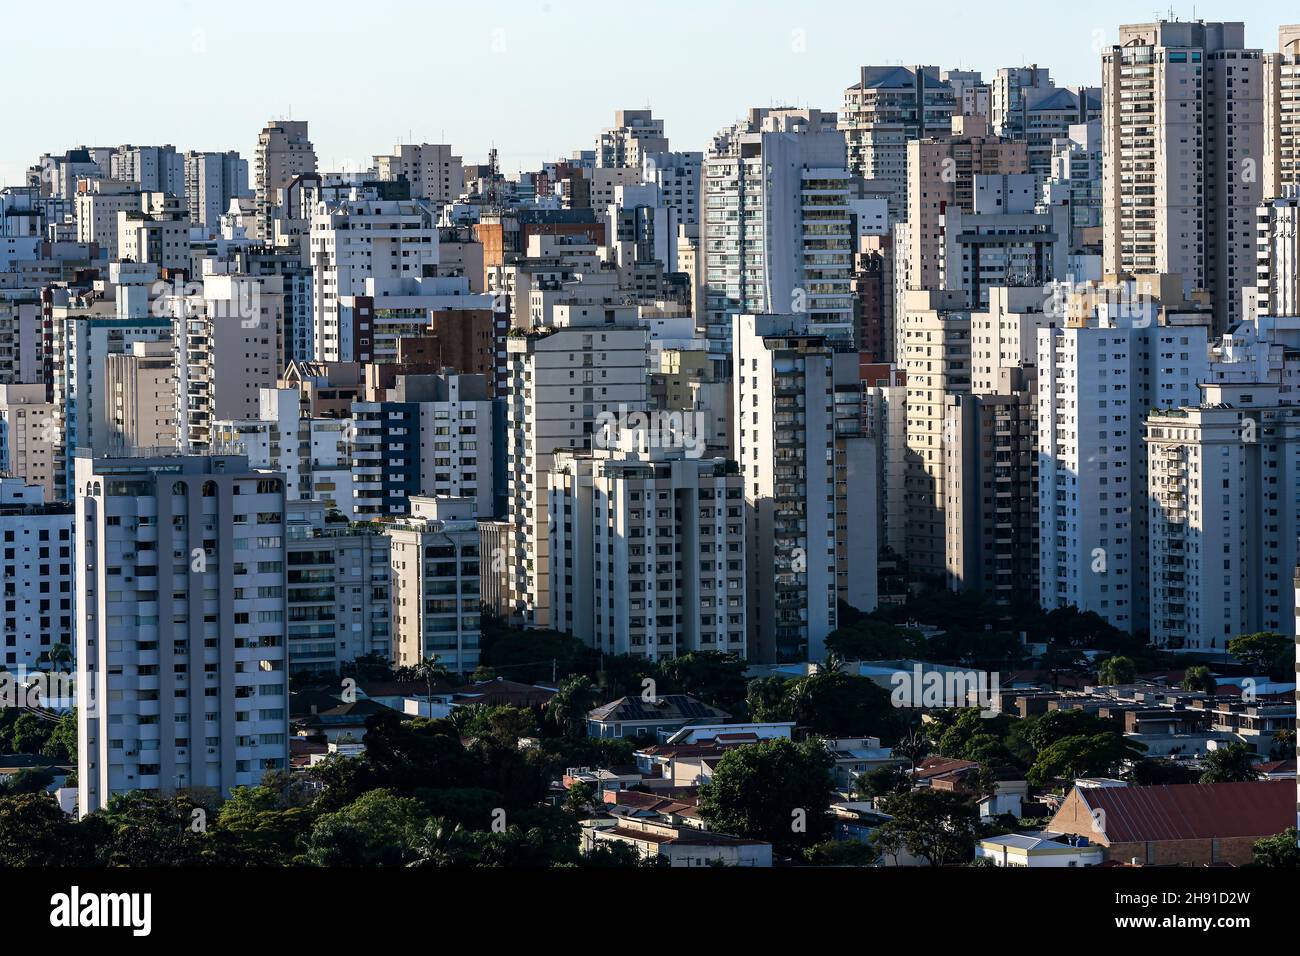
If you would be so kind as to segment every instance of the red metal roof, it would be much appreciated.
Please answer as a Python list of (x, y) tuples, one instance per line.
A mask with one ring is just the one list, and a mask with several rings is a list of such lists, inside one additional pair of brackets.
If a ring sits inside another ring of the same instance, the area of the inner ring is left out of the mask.
[(1079, 789), (1079, 794), (1089, 808), (1105, 812), (1100, 822), (1107, 841), (1113, 843), (1271, 836), (1295, 824), (1296, 804), (1296, 784), (1291, 779), (1259, 782), (1212, 784), (1189, 784), (1143, 787), (1105, 787)]

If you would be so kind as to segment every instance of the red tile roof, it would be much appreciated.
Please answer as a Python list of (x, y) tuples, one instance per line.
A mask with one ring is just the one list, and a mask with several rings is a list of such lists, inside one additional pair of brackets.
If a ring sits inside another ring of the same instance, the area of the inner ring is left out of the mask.
[(1108, 842), (1115, 843), (1271, 836), (1295, 824), (1296, 802), (1296, 785), (1291, 779), (1259, 782), (1210, 784), (1189, 784), (1143, 787), (1103, 787), (1078, 790), (1079, 795), (1090, 809), (1103, 811), (1102, 829)]

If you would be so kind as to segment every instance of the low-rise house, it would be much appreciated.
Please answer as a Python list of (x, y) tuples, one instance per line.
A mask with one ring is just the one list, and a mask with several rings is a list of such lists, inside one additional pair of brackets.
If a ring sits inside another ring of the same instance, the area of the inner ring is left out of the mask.
[(1295, 824), (1295, 783), (1293, 779), (1242, 783), (1194, 784), (1142, 787), (1074, 787), (1048, 825), (1051, 831), (1085, 837), (1102, 848), (1105, 861), (1149, 865), (1243, 865), (1252, 862), (1254, 842), (1275, 835)]
[(1001, 835), (980, 840), (976, 847), (976, 859), (990, 859), (996, 866), (1039, 868), (1057, 868), (1101, 865), (1104, 857), (1102, 849), (1092, 844), (1088, 838), (1043, 831), (1037, 833)]
[(591, 786), (599, 799), (603, 799), (608, 793), (617, 792), (642, 783), (643, 775), (639, 770), (632, 768), (624, 770), (583, 767), (568, 767), (560, 781), (566, 790), (576, 784), (583, 783)]
[(841, 737), (824, 739), (824, 743), (835, 762), (832, 772), (837, 790), (853, 790), (859, 776), (884, 766), (901, 765), (907, 762), (893, 756), (892, 748), (882, 747), (879, 737)]
[(621, 817), (589, 820), (582, 822), (581, 845), (584, 852), (591, 852), (597, 845), (619, 843), (632, 847), (642, 859), (660, 859), (672, 867), (694, 867), (716, 865), (751, 867), (770, 867), (772, 863), (772, 844), (762, 841), (742, 838), (655, 820)]
[(975, 793), (976, 782), (983, 765), (972, 761), (940, 757), (924, 759), (912, 776), (916, 785), (949, 792), (975, 794), (981, 818), (986, 819), (1003, 814), (1021, 817), (1022, 804), (1028, 795), (1028, 784), (1021, 773), (1012, 768), (1000, 767), (992, 768), (995, 784), (993, 793)]
[(372, 700), (358, 700), (337, 704), (333, 707), (317, 710), (312, 714), (293, 720), (293, 728), (302, 736), (324, 736), (327, 742), (337, 742), (345, 736), (359, 741), (365, 736), (367, 719), (375, 714), (393, 711), (389, 708)]
[(646, 736), (663, 741), (688, 724), (716, 724), (730, 720), (731, 715), (687, 695), (663, 695), (648, 699), (632, 696), (623, 697), (589, 711), (587, 723), (588, 736), (605, 738), (614, 737), (631, 738)]
[(605, 792), (603, 809), (612, 816), (624, 818), (655, 819), (675, 825), (704, 829), (704, 825), (699, 813), (696, 796), (679, 793), (675, 796), (653, 794), (636, 791), (625, 790)]

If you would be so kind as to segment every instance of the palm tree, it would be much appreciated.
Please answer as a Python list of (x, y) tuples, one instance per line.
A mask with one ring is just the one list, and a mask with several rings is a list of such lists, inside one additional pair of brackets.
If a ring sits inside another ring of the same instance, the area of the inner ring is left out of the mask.
[(436, 680), (449, 680), (450, 672), (440, 661), (437, 654), (419, 661), (415, 666), (414, 671), (417, 679), (422, 679), (426, 682), (427, 695), (426, 702), (431, 713), (432, 707), (433, 687)]
[(842, 658), (836, 651), (833, 650), (828, 652), (825, 661), (819, 665), (819, 673), (826, 674), (837, 674), (842, 672), (844, 668), (844, 662)]
[(62, 665), (71, 663), (73, 656), (71, 649), (67, 643), (60, 642), (53, 645), (47, 653), (47, 659), (50, 665), (51, 670), (55, 671), (59, 671), (63, 669)]
[(917, 763), (930, 753), (931, 744), (927, 736), (917, 728), (912, 728), (893, 748), (894, 753), (909, 759), (910, 772), (915, 773)]

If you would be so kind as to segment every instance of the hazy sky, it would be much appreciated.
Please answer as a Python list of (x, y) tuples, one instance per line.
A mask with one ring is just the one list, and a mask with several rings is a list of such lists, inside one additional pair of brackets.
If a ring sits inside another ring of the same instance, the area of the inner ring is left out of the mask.
[[(182, 149), (237, 149), (250, 160), (258, 132), (269, 118), (308, 119), (323, 169), (358, 168), (399, 142), (449, 142), (470, 162), (482, 162), (494, 143), (507, 173), (590, 147), (618, 108), (650, 108), (663, 120), (673, 149), (704, 149), (710, 135), (752, 106), (793, 105), (838, 109), (861, 64), (917, 63), (985, 70), (1037, 62), (1061, 84), (1099, 83), (1099, 49), (1116, 38), (1118, 24), (1155, 19), (1158, 4), (1107, 0), (1070, 4), (1048, 1), (870, 3), (865, 0), (658, 0), (649, 4), (611, 0), (367, 0), (363, 2), (132, 0), (116, 3), (64, 0), (53, 11), (38, 3), (6, 4), (3, 21), (6, 118), (0, 140), (0, 183), (15, 184), (44, 151), (60, 152), (74, 145), (173, 144)], [(1272, 51), (1287, 5), (1274, 0), (1175, 4), (1178, 17), (1245, 20), (1248, 43)]]

